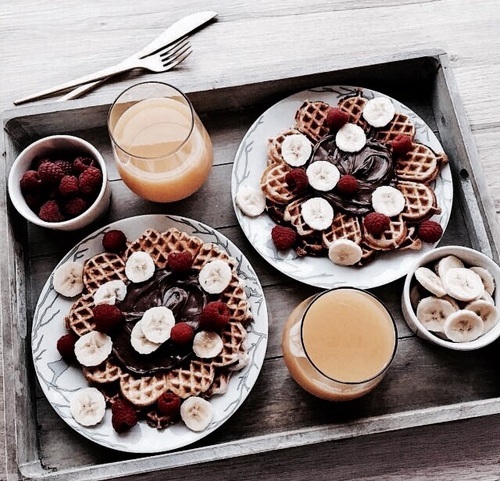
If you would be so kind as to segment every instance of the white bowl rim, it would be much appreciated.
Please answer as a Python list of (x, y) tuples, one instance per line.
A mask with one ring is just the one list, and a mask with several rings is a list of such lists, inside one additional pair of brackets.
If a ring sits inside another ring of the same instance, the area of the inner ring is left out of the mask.
[[(18, 212), (30, 222), (37, 225), (51, 229), (62, 229), (84, 222), (86, 217), (91, 216), (92, 212), (105, 196), (107, 189), (107, 169), (105, 161), (101, 154), (94, 145), (82, 138), (67, 134), (56, 134), (43, 137), (33, 142), (23, 149), (18, 155), (11, 166), (8, 178), (8, 190), (11, 201)], [(14, 175), (16, 172), (15, 166), (19, 159), (29, 155), (30, 152), (42, 144), (53, 140), (68, 140), (82, 145), (82, 147), (92, 153), (99, 164), (102, 172), (103, 181), (98, 195), (94, 201), (86, 211), (76, 217), (60, 222), (46, 222), (39, 218), (27, 204), (21, 192), (19, 184), (20, 178)], [(14, 192), (20, 194), (13, 199)]]
[[(460, 254), (466, 254), (476, 257), (481, 264), (488, 265), (491, 269), (496, 282), (495, 299), (495, 305), (499, 306), (500, 294), (500, 285), (498, 281), (500, 280), (500, 267), (489, 257), (485, 254), (479, 251), (469, 247), (456, 245), (447, 245), (438, 247), (420, 257), (412, 266), (405, 279), (401, 301), (402, 305), (403, 316), (410, 329), (419, 336), (437, 345), (458, 351), (469, 351), (479, 349), (487, 346), (492, 343), (500, 337), (500, 321), (489, 331), (475, 340), (461, 343), (450, 341), (439, 337), (424, 327), (417, 318), (412, 307), (410, 299), (410, 288), (414, 273), (417, 268), (448, 255), (454, 255), (470, 265), (472, 263), (462, 258)], [(409, 323), (414, 324), (418, 331), (417, 333)], [(410, 317), (411, 321), (406, 320), (406, 314)]]

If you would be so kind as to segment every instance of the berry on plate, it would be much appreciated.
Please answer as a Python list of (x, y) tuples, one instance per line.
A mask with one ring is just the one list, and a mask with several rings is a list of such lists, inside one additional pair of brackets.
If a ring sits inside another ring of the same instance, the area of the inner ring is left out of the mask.
[(274, 226), (271, 232), (272, 241), (278, 250), (286, 250), (292, 247), (295, 243), (297, 238), (297, 234), (295, 230), (289, 227), (276, 225), (278, 226)]
[(430, 220), (424, 220), (420, 225), (418, 229), (418, 233), (417, 234), (418, 238), (425, 242), (434, 243), (438, 241), (441, 237), (443, 233), (443, 230), (441, 226), (438, 222)]

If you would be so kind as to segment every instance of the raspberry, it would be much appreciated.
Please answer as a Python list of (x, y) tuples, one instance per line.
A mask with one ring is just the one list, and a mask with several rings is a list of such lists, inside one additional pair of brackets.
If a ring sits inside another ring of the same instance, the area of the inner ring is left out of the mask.
[(437, 222), (429, 220), (425, 220), (419, 226), (417, 235), (422, 241), (430, 243), (434, 243), (438, 241), (441, 237), (443, 233), (443, 230), (440, 224)]
[(350, 175), (342, 175), (337, 184), (337, 188), (341, 194), (348, 195), (354, 195), (359, 189), (359, 181), (354, 176)]
[(60, 222), (65, 220), (65, 218), (62, 214), (56, 201), (54, 200), (49, 200), (41, 206), (38, 214), (41, 219), (47, 222)]
[(371, 234), (377, 236), (389, 228), (390, 224), (390, 219), (387, 215), (375, 212), (371, 212), (364, 218), (363, 223), (366, 230)]
[(40, 192), (42, 186), (42, 182), (40, 176), (38, 172), (34, 170), (28, 170), (22, 175), (20, 182), (20, 186), (23, 193), (36, 193)]
[(413, 145), (411, 136), (403, 134), (398, 134), (391, 143), (393, 151), (393, 155), (400, 156), (405, 154), (411, 150)]
[(281, 226), (278, 225), (272, 228), (271, 234), (272, 240), (274, 244), (278, 250), (286, 250), (292, 247), (296, 241), (297, 237), (296, 231), (289, 227)]
[(83, 213), (88, 207), (88, 202), (80, 197), (75, 197), (68, 200), (64, 205), (64, 211), (71, 217), (75, 217)]
[(79, 338), (73, 331), (69, 333), (64, 335), (59, 338), (57, 342), (57, 348), (62, 358), (68, 362), (73, 361), (76, 357), (74, 351), (74, 346), (76, 342)]
[(103, 247), (106, 251), (115, 253), (119, 253), (124, 251), (126, 247), (127, 238), (123, 232), (119, 230), (110, 230), (105, 233), (103, 237), (102, 242)]
[(77, 192), (79, 187), (78, 184), (78, 180), (76, 176), (70, 175), (64, 175), (60, 182), (58, 190), (62, 196), (68, 196)]
[(295, 168), (286, 173), (285, 180), (289, 188), (293, 191), (297, 193), (301, 193), (308, 187), (309, 183), (306, 171), (300, 168)]
[(193, 340), (194, 336), (194, 330), (188, 323), (184, 322), (179, 322), (173, 326), (170, 333), (170, 337), (173, 342), (177, 344), (183, 345), (187, 345)]
[(42, 204), (44, 203), (45, 199), (41, 194), (37, 193), (26, 193), (24, 196), (26, 203), (34, 212), (38, 212)]
[(330, 108), (327, 113), (326, 124), (331, 130), (338, 130), (349, 121), (349, 114), (346, 112), (338, 108)]
[(74, 175), (73, 163), (67, 160), (58, 160), (53, 163), (58, 166), (59, 166), (66, 176), (67, 175)]
[(157, 401), (157, 405), (160, 412), (165, 415), (172, 416), (172, 418), (178, 418), (180, 414), (181, 398), (172, 392), (167, 391), (160, 396)]
[(191, 253), (187, 251), (181, 252), (173, 252), (169, 254), (168, 259), (168, 267), (174, 272), (185, 273), (191, 269), (193, 261), (193, 257)]
[(222, 328), (230, 321), (231, 315), (229, 308), (224, 302), (220, 301), (214, 301), (208, 303), (204, 308), (200, 316), (199, 321), (202, 328), (209, 330), (217, 330)]
[(96, 167), (89, 167), (81, 173), (78, 178), (80, 192), (87, 194), (93, 194), (98, 192), (102, 184), (102, 172)]
[(138, 420), (137, 414), (133, 406), (127, 401), (122, 399), (118, 399), (113, 403), (111, 408), (112, 414), (112, 425), (116, 432), (120, 433), (124, 432), (128, 430), (136, 424), (137, 424)]
[(87, 168), (92, 167), (97, 167), (97, 163), (94, 158), (88, 157), (86, 157), (80, 156), (74, 159), (73, 166), (74, 170), (79, 174), (86, 170)]
[(39, 175), (41, 180), (43, 184), (48, 185), (57, 185), (61, 180), (64, 175), (62, 168), (50, 161), (46, 160), (39, 165), (38, 170)]
[(108, 304), (97, 304), (92, 310), (93, 316), (93, 320), (95, 324), (95, 329), (100, 332), (106, 333), (110, 332), (124, 321), (124, 317), (122, 312), (117, 306)]

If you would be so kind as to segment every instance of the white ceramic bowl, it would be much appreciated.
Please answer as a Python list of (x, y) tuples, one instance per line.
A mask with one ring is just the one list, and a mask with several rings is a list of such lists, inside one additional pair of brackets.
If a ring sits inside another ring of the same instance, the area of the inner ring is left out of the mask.
[(487, 346), (500, 337), (500, 321), (489, 331), (475, 340), (467, 342), (455, 342), (448, 340), (442, 338), (425, 328), (417, 318), (410, 299), (410, 290), (414, 281), (414, 274), (417, 268), (426, 265), (431, 264), (444, 257), (449, 255), (453, 255), (461, 259), (466, 266), (479, 266), (487, 269), (494, 276), (496, 288), (493, 294), (493, 298), (496, 304), (500, 309), (500, 268), (492, 259), (478, 251), (466, 247), (458, 246), (444, 246), (435, 249), (423, 255), (412, 267), (406, 277), (402, 295), (402, 309), (403, 315), (410, 329), (418, 336), (440, 346), (455, 350), (466, 351), (475, 350)]
[[(109, 206), (111, 191), (109, 184), (106, 165), (102, 156), (95, 147), (88, 142), (78, 137), (67, 135), (55, 135), (40, 139), (31, 144), (21, 152), (15, 160), (10, 171), (8, 181), (8, 192), (13, 205), (23, 217), (34, 224), (53, 230), (70, 231), (82, 228), (96, 220), (106, 212)], [(33, 159), (43, 156), (49, 157), (52, 152), (61, 150), (78, 152), (82, 155), (86, 154), (96, 159), (102, 172), (103, 182), (101, 189), (96, 199), (88, 209), (77, 217), (61, 222), (47, 222), (41, 219), (27, 204), (21, 191), (20, 180), (23, 175), (29, 168)]]

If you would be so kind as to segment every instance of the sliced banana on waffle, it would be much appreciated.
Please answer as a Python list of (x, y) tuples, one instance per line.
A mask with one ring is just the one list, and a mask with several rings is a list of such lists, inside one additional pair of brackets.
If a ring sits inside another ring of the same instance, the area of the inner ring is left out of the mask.
[(338, 130), (336, 135), (335, 140), (337, 147), (341, 150), (345, 152), (353, 153), (358, 152), (366, 145), (366, 135), (362, 128), (355, 124), (351, 123), (347, 123)]
[(329, 259), (334, 263), (338, 265), (349, 266), (356, 264), (361, 260), (363, 253), (362, 248), (352, 240), (341, 238), (336, 240), (329, 246), (328, 255)]
[(393, 118), (396, 112), (394, 105), (390, 99), (385, 97), (377, 97), (368, 101), (363, 108), (362, 115), (365, 120), (372, 126), (378, 128), (386, 126)]
[(165, 306), (154, 306), (145, 311), (141, 319), (141, 326), (144, 336), (152, 343), (160, 344), (166, 341), (170, 338), (170, 333), (172, 328), (175, 324), (175, 318), (172, 310)]
[(79, 389), (72, 397), (70, 401), (70, 411), (74, 419), (83, 426), (92, 426), (96, 425), (104, 418), (106, 406), (106, 402), (102, 393), (97, 389), (93, 387)]
[(125, 297), (127, 293), (127, 288), (124, 282), (120, 280), (113, 280), (105, 283), (100, 286), (99, 287), (94, 294), (93, 299), (95, 305), (102, 304), (109, 304), (114, 305), (118, 301), (122, 301)]
[(147, 252), (137, 251), (132, 253), (126, 262), (125, 269), (125, 273), (127, 277), (131, 282), (136, 283), (144, 282), (152, 277), (155, 271), (155, 265), (151, 256)]
[(181, 418), (189, 429), (197, 432), (205, 430), (213, 419), (213, 407), (208, 401), (200, 397), (191, 396), (182, 402), (180, 410)]
[(287, 135), (284, 139), (281, 146), (281, 154), (286, 163), (294, 167), (298, 167), (304, 165), (310, 158), (312, 151), (312, 145), (305, 135), (301, 134), (294, 134), (290, 135)]
[(389, 186), (378, 186), (372, 194), (372, 204), (374, 211), (392, 217), (396, 216), (404, 210), (406, 202), (404, 195), (396, 188)]
[(199, 273), (198, 279), (200, 284), (205, 291), (210, 294), (218, 294), (223, 292), (230, 283), (232, 278), (232, 272), (228, 263), (222, 260), (218, 259), (205, 264)]
[(221, 337), (216, 332), (203, 330), (198, 332), (194, 336), (192, 348), (195, 355), (202, 359), (210, 359), (215, 357), (221, 353), (223, 348), (223, 342)]
[(324, 199), (320, 197), (314, 197), (304, 202), (301, 207), (301, 213), (305, 223), (314, 230), (324, 230), (331, 226), (334, 215), (333, 207)]
[(82, 366), (91, 367), (99, 365), (107, 359), (111, 352), (113, 344), (111, 338), (106, 334), (96, 331), (90, 331), (79, 338), (74, 345), (74, 350), (76, 358)]
[(318, 191), (327, 192), (335, 188), (340, 178), (340, 173), (337, 167), (332, 163), (325, 161), (317, 161), (310, 164), (306, 170), (306, 172), (310, 186)]
[(83, 264), (76, 261), (68, 261), (56, 268), (53, 275), (53, 286), (56, 292), (65, 297), (74, 297), (80, 294), (84, 290), (83, 275)]

